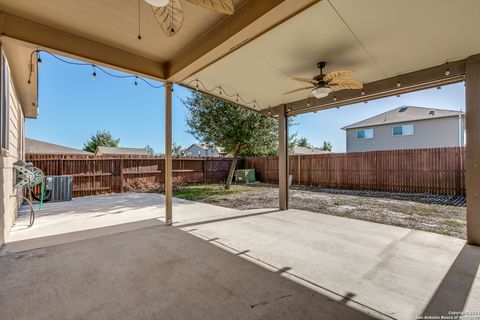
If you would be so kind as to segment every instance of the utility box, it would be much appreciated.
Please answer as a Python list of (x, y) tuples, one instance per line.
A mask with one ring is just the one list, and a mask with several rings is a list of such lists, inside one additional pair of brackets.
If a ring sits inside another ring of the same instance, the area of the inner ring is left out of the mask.
[(253, 169), (244, 169), (240, 170), (236, 170), (235, 173), (235, 179), (236, 183), (243, 183), (247, 184), (256, 182), (255, 177), (255, 170)]
[(73, 182), (73, 176), (47, 176), (45, 188), (46, 192), (50, 192), (49, 201), (68, 201), (72, 200)]

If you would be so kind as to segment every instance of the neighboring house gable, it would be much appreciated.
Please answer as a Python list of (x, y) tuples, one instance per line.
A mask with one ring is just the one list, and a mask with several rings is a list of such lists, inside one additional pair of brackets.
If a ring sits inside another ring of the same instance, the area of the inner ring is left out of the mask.
[(96, 150), (95, 155), (99, 156), (116, 155), (126, 155), (145, 156), (150, 156), (150, 154), (143, 148), (137, 148), (115, 147), (111, 147), (99, 146)]
[(94, 155), (93, 153), (82, 150), (77, 149), (63, 146), (42, 141), (29, 138), (25, 138), (25, 154), (41, 154), (45, 155), (50, 154), (73, 155)]
[(226, 154), (223, 149), (223, 148), (216, 146), (209, 146), (205, 144), (192, 144), (187, 150), (189, 156), (196, 157), (200, 156), (201, 157), (213, 157), (226, 156)]
[(464, 144), (464, 120), (463, 113), (459, 111), (407, 106), (403, 106), (389, 111), (342, 128), (346, 131), (347, 152), (358, 152), (380, 150), (406, 149), (423, 148), (446, 147), (460, 146)]

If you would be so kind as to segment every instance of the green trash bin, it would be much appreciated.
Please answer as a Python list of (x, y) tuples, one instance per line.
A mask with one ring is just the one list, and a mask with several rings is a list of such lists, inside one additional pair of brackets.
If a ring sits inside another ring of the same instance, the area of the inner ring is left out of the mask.
[(251, 183), (255, 183), (255, 170), (253, 169), (243, 169), (241, 170), (236, 170), (235, 173), (235, 182), (238, 183), (243, 183), (247, 184)]

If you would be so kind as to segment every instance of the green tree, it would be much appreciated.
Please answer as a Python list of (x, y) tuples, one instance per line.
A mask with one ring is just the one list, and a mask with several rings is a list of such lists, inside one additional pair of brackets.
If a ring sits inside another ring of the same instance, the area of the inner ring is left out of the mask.
[(186, 149), (185, 149), (179, 145), (174, 141), (173, 140), (172, 147), (172, 153), (174, 157), (183, 157), (187, 156), (188, 153)]
[(83, 150), (86, 151), (95, 153), (98, 146), (117, 147), (119, 143), (120, 139), (116, 139), (112, 136), (110, 132), (103, 130), (105, 131), (97, 131), (96, 135), (92, 135), (88, 141), (84, 144)]
[(308, 141), (306, 137), (302, 137), (300, 138), (296, 141), (296, 145), (301, 147), (305, 147), (310, 148), (311, 146), (311, 145)]
[(328, 141), (324, 141), (323, 146), (319, 149), (327, 151), (332, 151), (333, 147), (331, 143)]
[(146, 145), (145, 147), (145, 151), (150, 155), (155, 155), (154, 149), (149, 145)]
[(233, 158), (226, 181), (225, 188), (229, 190), (238, 158), (240, 156), (253, 156), (274, 155), (278, 153), (278, 122), (274, 118), (268, 117), (213, 97), (196, 92), (193, 92), (192, 96), (185, 101), (186, 106), (189, 112), (186, 119), (189, 128), (188, 132), (192, 134), (196, 139), (208, 145), (213, 145), (223, 147), (226, 153), (232, 154)]

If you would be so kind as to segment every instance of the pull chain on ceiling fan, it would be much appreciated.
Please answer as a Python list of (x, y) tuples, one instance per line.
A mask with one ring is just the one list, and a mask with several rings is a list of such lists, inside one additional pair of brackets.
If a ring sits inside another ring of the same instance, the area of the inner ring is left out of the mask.
[[(184, 17), (184, 12), (180, 0), (144, 0), (152, 6), (153, 13), (157, 21), (166, 35), (171, 37), (177, 33), (183, 25)], [(234, 7), (233, 0), (185, 0), (191, 3), (206, 9), (214, 11), (218, 13), (226, 14), (230, 15), (234, 13)]]

